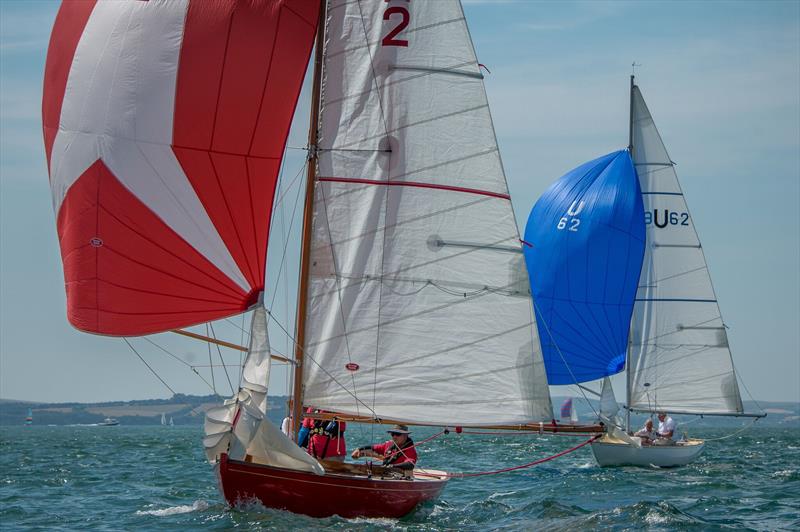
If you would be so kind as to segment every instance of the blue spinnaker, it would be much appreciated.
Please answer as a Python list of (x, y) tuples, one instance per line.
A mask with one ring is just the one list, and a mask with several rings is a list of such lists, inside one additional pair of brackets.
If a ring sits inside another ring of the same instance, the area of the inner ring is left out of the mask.
[(590, 381), (615, 374), (624, 369), (631, 317), (645, 249), (645, 227), (642, 196), (638, 179), (628, 151), (621, 150), (588, 162), (569, 172), (548, 188), (534, 206), (526, 226), (524, 252), (534, 298), (538, 328), (549, 385), (561, 385)]

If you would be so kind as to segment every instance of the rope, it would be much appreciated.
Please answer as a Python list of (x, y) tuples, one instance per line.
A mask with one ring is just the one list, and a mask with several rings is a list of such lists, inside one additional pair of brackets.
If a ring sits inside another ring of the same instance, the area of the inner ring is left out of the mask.
[(591, 438), (577, 445), (551, 456), (520, 465), (491, 471), (468, 473), (451, 473), (445, 474), (449, 478), (463, 478), (490, 475), (503, 473), (527, 468), (547, 462), (573, 452), (585, 446), (602, 437), (602, 435), (596, 435)]
[(719, 441), (727, 439), (737, 435), (751, 428), (754, 423), (761, 418), (753, 418), (751, 422), (743, 427), (743, 428), (735, 432), (725, 436), (717, 438), (708, 439), (704, 439), (705, 442), (714, 441)]

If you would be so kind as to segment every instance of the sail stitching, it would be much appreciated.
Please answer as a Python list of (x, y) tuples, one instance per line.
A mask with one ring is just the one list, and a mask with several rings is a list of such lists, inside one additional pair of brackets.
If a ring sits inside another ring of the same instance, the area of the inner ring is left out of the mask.
[[(338, 302), (338, 308), (344, 334), (345, 347), (348, 359), (348, 363), (352, 363), (352, 353), (350, 347), (349, 337), (347, 333), (347, 322), (344, 313), (344, 307), (342, 299), (340, 278), (336, 274), (336, 291)], [(328, 206), (326, 197), (324, 187), (319, 187), (324, 212), (325, 228), (327, 229), (328, 239), (331, 243), (330, 250), (331, 257), (334, 273), (338, 272), (339, 268), (337, 263), (332, 234), (330, 228), (330, 218), (328, 212)], [(352, 380), (353, 392), (354, 397), (358, 396), (355, 378), (355, 372), (349, 372)], [(360, 411), (357, 400), (355, 404), (357, 414), (360, 415)]]
[[(234, 222), (233, 213), (221, 179), (213, 158), (209, 153), (208, 159), (216, 181), (220, 191), (220, 195), (228, 215), (228, 219), (232, 227), (241, 251), (245, 253), (245, 247), (238, 226)], [(257, 285), (264, 280), (259, 280), (257, 275), (253, 275), (252, 266), (247, 259), (245, 265), (250, 277)], [(249, 170), (245, 161), (245, 166), (247, 175), (248, 189), (250, 188), (249, 177)], [(255, 235), (255, 217), (251, 215), (254, 233)], [(252, 201), (249, 206), (252, 213)], [(245, 259), (247, 258), (245, 254)]]
[[(478, 294), (461, 297), (456, 301), (451, 301), (425, 309), (415, 313), (409, 314), (379, 323), (373, 326), (363, 327), (360, 329), (350, 331), (350, 334), (354, 334), (369, 331), (378, 327), (394, 324), (445, 309), (446, 308), (472, 301), (476, 299), (495, 292), (485, 291)], [(309, 347), (316, 346), (341, 338), (341, 335), (335, 335), (315, 343), (309, 344)], [(507, 285), (512, 286), (513, 284)]]
[[(129, 256), (114, 250), (113, 246), (104, 245), (104, 249), (115, 253), (119, 256), (124, 257), (132, 262), (149, 269), (202, 288), (224, 295), (221, 290), (212, 288), (207, 285), (201, 285), (154, 267), (152, 264), (139, 261)], [(207, 272), (199, 268), (195, 265), (186, 261), (162, 245), (153, 241), (147, 240), (151, 244), (180, 262), (206, 277), (210, 280), (235, 294), (227, 297), (233, 297), (238, 299), (238, 294), (228, 286), (216, 279)], [(113, 213), (100, 206), (97, 211), (102, 211), (135, 234), (146, 240), (135, 228), (125, 223)], [(204, 260), (208, 260), (204, 256)]]
[[(485, 336), (471, 342), (464, 342), (428, 353), (405, 359), (402, 361), (391, 364), (387, 364), (382, 367), (386, 370), (406, 366), (407, 364), (437, 357), (448, 354), (454, 351), (473, 346), (489, 341), (526, 328), (531, 326), (530, 322), (522, 325), (505, 330), (500, 332)], [(331, 381), (320, 381), (320, 384), (327, 384)], [(455, 366), (459, 365), (456, 361)]]
[(248, 154), (252, 152), (261, 117), (261, 114), (264, 107), (264, 103), (267, 87), (269, 83), (271, 70), (275, 56), (277, 40), (280, 29), (280, 25), (284, 10), (286, 4), (282, 4), (278, 10), (278, 14), (274, 32), (272, 39), (272, 43), (271, 50), (265, 76), (261, 90), (261, 97), (259, 101), (258, 109), (255, 114), (256, 120), (251, 133), (247, 152)]
[[(378, 82), (378, 78), (375, 70), (374, 59), (372, 51), (372, 45), (369, 41), (369, 35), (367, 30), (366, 23), (360, 0), (357, 3), (364, 38), (367, 43), (367, 52), (369, 56), (370, 64), (370, 72), (372, 76), (371, 84), (375, 85), (379, 106), (381, 121), (383, 125), (384, 134), (388, 136), (388, 128), (381, 89)], [(373, 393), (372, 402), (373, 406), (371, 410), (374, 412), (374, 406), (376, 398), (377, 388), (378, 354), (380, 343), (380, 327), (376, 332), (375, 360), (373, 376)], [(381, 249), (381, 271), (382, 273), (385, 261), (386, 237), (386, 211), (384, 211), (384, 220), (383, 241)], [(382, 307), (382, 286), (379, 292), (378, 305), (378, 322), (380, 325), (380, 315)], [(388, 188), (385, 195), (388, 201)], [(326, 59), (330, 60), (330, 56)]]
[[(394, 128), (387, 130), (386, 134), (392, 134), (409, 128), (431, 123), (440, 120), (480, 110), (488, 107), (488, 104), (484, 104), (455, 111), (400, 125)], [(352, 146), (364, 142), (385, 138), (384, 135), (371, 135), (357, 140), (334, 147), (328, 148), (321, 148), (320, 151), (344, 151), (348, 146)], [(368, 151), (386, 151), (384, 150), (374, 149)], [(383, 86), (388, 86), (388, 83)]]
[[(216, 122), (220, 112), (220, 103), (222, 92), (222, 88), (225, 77), (225, 67), (227, 63), (223, 61), (220, 72), (217, 90), (217, 99), (214, 108), (214, 114), (211, 126), (211, 135), (209, 142), (208, 149), (212, 148), (214, 144), (214, 140), (216, 133)], [(227, 22), (227, 34), (225, 43), (225, 47), (223, 51), (222, 57), (227, 57), (228, 49), (230, 44), (233, 19), (236, 11), (236, 5), (234, 5)]]
[[(174, 203), (183, 214), (185, 219), (191, 222), (197, 232), (209, 247), (209, 249), (214, 249), (214, 242), (209, 239), (207, 234), (202, 229), (196, 218), (178, 197), (170, 186), (168, 182), (146, 154), (138, 142), (134, 143), (137, 150), (152, 171), (154, 175), (158, 177), (164, 189), (172, 199)], [(230, 268), (241, 276), (243, 281), (249, 286), (249, 281), (243, 277), (244, 275), (235, 259), (230, 255), (230, 251), (225, 245), (224, 253), (217, 257), (224, 261), (231, 260)], [(194, 246), (190, 246), (198, 252), (203, 258), (211, 263), (226, 277), (238, 285), (237, 281), (226, 274), (222, 270), (211, 257), (207, 257)], [(212, 226), (219, 237), (219, 231), (209, 217)], [(190, 182), (191, 189), (197, 194)], [(202, 213), (208, 215), (204, 210)]]

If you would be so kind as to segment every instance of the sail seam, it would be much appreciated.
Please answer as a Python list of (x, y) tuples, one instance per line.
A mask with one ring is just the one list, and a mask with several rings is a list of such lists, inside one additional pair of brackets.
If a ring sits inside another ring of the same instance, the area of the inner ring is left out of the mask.
[[(135, 234), (182, 263), (208, 278), (210, 280), (224, 288), (231, 288), (223, 283), (195, 265), (185, 260), (160, 244), (147, 239), (138, 231), (131, 226), (122, 221), (121, 219), (104, 207), (100, 206), (97, 210), (102, 210), (109, 216)], [(197, 285), (197, 284), (152, 266), (152, 264), (146, 263), (136, 260), (129, 256), (116, 251), (110, 246), (106, 245), (104, 248), (137, 264), (171, 277), (218, 293), (223, 296), (222, 290), (212, 288), (207, 285)], [(231, 279), (226, 275), (209, 260), (204, 256), (198, 252), (203, 259), (213, 265), (217, 271), (227, 279)], [(232, 297), (239, 298), (238, 294)], [(236, 290), (230, 290), (235, 294)], [(231, 280), (233, 285), (238, 286)]]
[[(436, 357), (447, 354), (453, 351), (481, 344), (481, 343), (492, 340), (517, 331), (530, 327), (530, 322), (495, 334), (489, 335), (471, 342), (465, 342), (460, 344), (435, 351), (422, 355), (402, 360), (393, 364), (384, 365), (383, 369), (392, 369), (398, 367), (403, 367), (410, 363), (416, 362)], [(319, 380), (318, 384), (323, 385), (329, 384), (332, 380), (326, 381)]]
[[(439, 120), (456, 116), (488, 108), (488, 104), (484, 104), (475, 106), (421, 120), (414, 122), (407, 123), (386, 131), (386, 134), (392, 134), (409, 128), (434, 122)], [(348, 146), (353, 146), (367, 141), (385, 138), (385, 135), (371, 135), (357, 140), (345, 143), (338, 147), (322, 148), (318, 151), (346, 151)], [(367, 151), (378, 152), (385, 151), (392, 152), (390, 150), (371, 149), (373, 150), (357, 150), (360, 151)], [(390, 84), (385, 84), (384, 88), (388, 86)], [(357, 151), (355, 150), (347, 150), (349, 151)]]
[[(236, 240), (239, 245), (240, 252), (244, 255), (245, 264), (249, 278), (246, 279), (248, 283), (253, 282), (257, 286), (264, 281), (253, 275), (252, 266), (247, 258), (246, 248), (242, 240), (242, 236), (237, 225), (234, 221), (233, 211), (232, 210), (222, 182), (213, 157), (209, 153), (208, 159), (216, 181), (220, 191), (220, 195), (222, 200), (234, 233), (236, 236)], [(250, 189), (249, 168), (245, 159), (245, 170), (247, 174), (247, 182), (248, 190)], [(255, 216), (250, 216), (253, 220), (253, 229), (255, 234)], [(220, 229), (211, 221), (218, 233)], [(237, 261), (233, 258), (238, 268), (241, 268)], [(249, 206), (252, 213), (252, 200)], [(246, 274), (243, 270), (241, 274)]]
[[(432, 75), (431, 71), (419, 74), (411, 75), (392, 81), (385, 82), (382, 86), (384, 89)], [(375, 89), (371, 89), (358, 92), (354, 92), (336, 99), (332, 99), (327, 103), (338, 103), (349, 99), (358, 98), (371, 94)], [(472, 61), (462, 62), (451, 66), (443, 67), (441, 68), (448, 70), (476, 64)], [(483, 106), (488, 108), (488, 104)]]
[(352, 178), (328, 177), (321, 177), (317, 179), (322, 182), (333, 182), (372, 185), (393, 186), (402, 186), (423, 188), (427, 188), (480, 195), (510, 200), (510, 195), (485, 190), (440, 184), (411, 181), (398, 181), (392, 180), (382, 181), (366, 179)]
[[(451, 301), (429, 308), (424, 309), (418, 312), (395, 318), (384, 322), (380, 322), (376, 325), (365, 327), (354, 331), (350, 331), (350, 334), (365, 332), (379, 327), (397, 323), (442, 310), (446, 308), (465, 303), (494, 292), (484, 292), (482, 293), (465, 297), (461, 297), (456, 301)], [(342, 335), (335, 335), (314, 343), (310, 343), (308, 347), (315, 347), (328, 342), (338, 339)], [(527, 324), (533, 323), (529, 321)]]
[(276, 48), (280, 31), (281, 21), (284, 11), (285, 5), (281, 5), (279, 9), (274, 31), (268, 64), (266, 69), (266, 73), (261, 90), (261, 95), (259, 102), (258, 109), (255, 114), (256, 119), (250, 134), (250, 140), (247, 151), (248, 154), (253, 151), (253, 146), (258, 131), (267, 88), (269, 84), (272, 66), (276, 51)]
[[(352, 363), (352, 353), (350, 347), (349, 336), (347, 333), (347, 322), (344, 313), (344, 307), (341, 292), (342, 292), (340, 278), (338, 274), (336, 276), (336, 292), (339, 305), (339, 316), (341, 320), (344, 333), (344, 341), (348, 359), (348, 363)], [(330, 225), (330, 219), (328, 211), (328, 204), (324, 188), (320, 186), (319, 190), (322, 201), (322, 205), (325, 216), (325, 225), (331, 245), (330, 252), (334, 273), (339, 271)], [(355, 405), (357, 414), (360, 415), (359, 403), (355, 377), (355, 372), (350, 372), (353, 390), (353, 395), (356, 400)], [(373, 414), (374, 412), (374, 403), (373, 405)]]

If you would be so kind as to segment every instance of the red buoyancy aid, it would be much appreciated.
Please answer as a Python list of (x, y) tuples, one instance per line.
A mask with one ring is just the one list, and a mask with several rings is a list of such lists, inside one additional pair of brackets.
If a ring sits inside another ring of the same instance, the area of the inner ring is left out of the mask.
[(346, 456), (346, 442), (344, 437), (344, 433), (346, 429), (346, 423), (342, 421), (315, 420), (308, 446), (308, 453), (316, 458), (321, 459), (343, 456)]
[(404, 444), (400, 448), (391, 440), (381, 444), (377, 444), (372, 446), (373, 451), (384, 456), (383, 466), (402, 464), (408, 462), (416, 464), (417, 458), (417, 453), (412, 439), (408, 438)]

